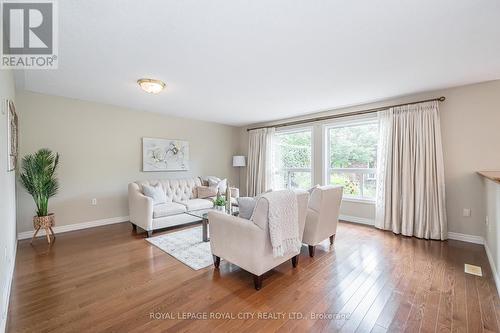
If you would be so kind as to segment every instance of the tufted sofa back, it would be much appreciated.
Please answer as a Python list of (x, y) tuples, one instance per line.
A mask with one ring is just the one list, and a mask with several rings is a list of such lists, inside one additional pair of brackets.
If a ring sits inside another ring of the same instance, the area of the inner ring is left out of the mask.
[(199, 177), (191, 177), (193, 178), (171, 179), (147, 180), (137, 181), (134, 183), (138, 184), (142, 192), (142, 186), (145, 185), (155, 186), (160, 183), (166, 194), (168, 202), (176, 202), (185, 201), (196, 197), (196, 187), (201, 185), (201, 181)]

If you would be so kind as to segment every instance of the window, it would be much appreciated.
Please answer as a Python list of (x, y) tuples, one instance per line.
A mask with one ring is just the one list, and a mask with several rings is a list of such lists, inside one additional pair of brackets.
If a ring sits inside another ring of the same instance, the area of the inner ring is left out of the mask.
[(334, 185), (340, 185), (344, 186), (344, 197), (365, 200), (374, 200), (376, 189), (376, 165), (377, 157), (378, 125), (374, 120), (369, 122), (353, 123), (342, 125), (328, 127), (327, 132), (328, 161), (327, 170), (327, 183)]
[(312, 129), (300, 129), (300, 130), (277, 132), (273, 140), (273, 189), (291, 189), (298, 188), (307, 189), (311, 187), (312, 181)]

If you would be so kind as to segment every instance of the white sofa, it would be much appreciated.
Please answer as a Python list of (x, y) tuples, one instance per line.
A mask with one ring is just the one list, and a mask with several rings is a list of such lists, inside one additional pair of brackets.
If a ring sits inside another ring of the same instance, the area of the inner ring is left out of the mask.
[[(272, 245), (270, 239), (268, 223), (268, 210), (269, 208), (267, 200), (259, 200), (255, 208), (253, 219), (249, 220), (214, 211), (209, 212), (208, 218), (210, 225), (210, 242), (212, 253), (214, 256), (214, 264), (217, 269), (221, 258), (238, 266), (254, 275), (254, 283), (257, 290), (261, 289), (262, 281), (262, 275), (266, 272), (292, 258), (292, 264), (294, 268), (297, 264), (300, 251), (276, 258), (273, 255)], [(303, 235), (309, 192), (297, 190), (299, 229), (299, 238)]]
[[(128, 186), (129, 218), (135, 229), (138, 226), (147, 232), (148, 237), (152, 236), (153, 230), (199, 221), (200, 219), (185, 213), (186, 212), (212, 208), (214, 198), (197, 198), (197, 187), (203, 185), (201, 177), (191, 177), (193, 178), (173, 179), (147, 180), (132, 182)], [(153, 186), (160, 183), (166, 194), (168, 202), (164, 204), (154, 205), (152, 199), (143, 194), (142, 185), (149, 185)], [(232, 197), (236, 198), (239, 194), (238, 189), (231, 188)]]
[(308, 205), (305, 227), (302, 241), (309, 246), (309, 251), (310, 257), (314, 257), (315, 251), (315, 246), (326, 239), (330, 237), (330, 244), (333, 244), (333, 239), (337, 229), (339, 213), (343, 194), (343, 186), (338, 186), (328, 185), (314, 188), (311, 194)]

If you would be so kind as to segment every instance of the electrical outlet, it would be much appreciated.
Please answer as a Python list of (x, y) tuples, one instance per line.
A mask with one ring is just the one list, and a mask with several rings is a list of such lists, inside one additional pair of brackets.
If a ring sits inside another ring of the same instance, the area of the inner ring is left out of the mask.
[(97, 206), (97, 199), (95, 198), (94, 197), (91, 201), (91, 205), (95, 206), (96, 204)]
[(470, 217), (471, 215), (471, 209), (469, 208), (464, 208), (463, 211), (463, 216), (466, 217)]

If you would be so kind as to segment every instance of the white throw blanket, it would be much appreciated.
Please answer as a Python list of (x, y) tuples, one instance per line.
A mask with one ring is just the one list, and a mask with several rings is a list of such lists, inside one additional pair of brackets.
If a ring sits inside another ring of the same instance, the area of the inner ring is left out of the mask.
[(301, 241), (299, 237), (298, 212), (298, 206), (296, 194), (290, 190), (285, 190), (281, 191), (276, 191), (265, 193), (258, 200), (267, 200), (269, 205), (268, 216), (268, 222), (271, 242), (273, 249), (273, 257), (281, 257), (288, 253), (300, 251), (301, 245)]

